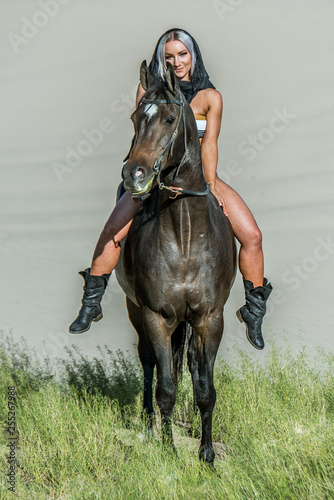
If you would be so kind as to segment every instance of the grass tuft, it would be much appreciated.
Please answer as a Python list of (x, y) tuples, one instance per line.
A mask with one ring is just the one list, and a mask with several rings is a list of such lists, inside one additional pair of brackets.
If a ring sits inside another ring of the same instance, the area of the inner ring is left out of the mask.
[(66, 348), (68, 359), (58, 361), (62, 367), (62, 379), (63, 385), (72, 387), (79, 395), (83, 392), (91, 395), (100, 394), (107, 397), (111, 400), (117, 400), (121, 407), (133, 404), (142, 387), (142, 375), (141, 368), (138, 361), (134, 361), (131, 357), (127, 356), (121, 350), (117, 350), (115, 355), (107, 346), (104, 346), (104, 351), (98, 346), (101, 358), (94, 357), (92, 360), (82, 354), (80, 350), (76, 345), (71, 348)]

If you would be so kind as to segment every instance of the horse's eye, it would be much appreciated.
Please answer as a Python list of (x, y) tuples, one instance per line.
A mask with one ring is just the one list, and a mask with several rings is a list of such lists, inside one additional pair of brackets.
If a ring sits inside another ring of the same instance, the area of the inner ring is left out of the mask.
[(175, 120), (175, 118), (173, 117), (168, 117), (167, 121), (166, 119), (167, 123), (172, 124)]

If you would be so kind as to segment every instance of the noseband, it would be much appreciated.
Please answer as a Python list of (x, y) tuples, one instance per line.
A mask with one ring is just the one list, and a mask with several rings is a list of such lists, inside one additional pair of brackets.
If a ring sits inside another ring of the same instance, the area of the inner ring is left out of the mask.
[[(184, 138), (184, 153), (175, 173), (174, 179), (177, 174), (178, 174), (179, 170), (188, 158), (189, 152), (187, 144), (186, 118), (185, 115), (185, 104), (183, 95), (181, 94), (181, 100), (172, 99), (168, 101), (166, 100), (155, 100), (151, 101), (142, 97), (141, 102), (147, 104), (176, 104), (180, 106), (180, 110), (176, 126), (164, 149), (155, 162), (153, 166), (154, 173), (157, 177), (158, 186), (160, 190), (167, 189), (175, 194), (174, 198), (182, 194), (185, 194), (195, 196), (206, 196), (209, 192), (209, 187), (206, 183), (206, 189), (203, 191), (193, 191), (182, 188), (170, 186), (166, 186), (160, 179), (162, 171), (163, 163), (164, 158), (168, 150), (171, 155), (173, 154), (173, 148), (177, 135), (178, 137), (179, 126), (182, 118), (183, 118)], [(147, 193), (140, 197), (133, 195), (132, 198), (136, 201), (140, 201), (151, 195)]]

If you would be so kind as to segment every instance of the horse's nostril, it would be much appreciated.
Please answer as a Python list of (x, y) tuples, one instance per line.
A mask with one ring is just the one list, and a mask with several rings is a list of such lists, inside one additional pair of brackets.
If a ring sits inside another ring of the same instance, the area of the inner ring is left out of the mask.
[(135, 176), (138, 177), (142, 175), (144, 173), (142, 169), (139, 168), (135, 173)]

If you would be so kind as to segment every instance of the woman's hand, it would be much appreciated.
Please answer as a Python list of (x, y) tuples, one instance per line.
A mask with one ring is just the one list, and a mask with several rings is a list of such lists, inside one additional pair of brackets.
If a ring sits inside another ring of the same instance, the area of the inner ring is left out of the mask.
[(208, 183), (210, 191), (212, 192), (218, 201), (223, 210), (223, 212), (227, 217), (228, 215), (224, 201), (222, 196), (218, 191), (215, 186), (213, 182), (210, 182)]

